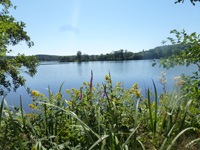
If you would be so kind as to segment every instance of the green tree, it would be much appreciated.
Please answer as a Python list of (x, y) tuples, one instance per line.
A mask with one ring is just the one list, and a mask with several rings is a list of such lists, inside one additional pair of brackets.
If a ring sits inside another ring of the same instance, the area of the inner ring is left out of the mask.
[[(194, 6), (195, 4), (195, 2), (200, 2), (200, 0), (190, 0), (190, 1)], [(182, 2), (183, 4), (184, 0), (179, 0), (175, 2), (175, 4), (178, 3)]]
[(79, 51), (77, 53), (77, 58), (78, 62), (81, 62), (82, 53), (83, 52)]
[[(200, 67), (199, 62), (200, 64), (200, 34), (198, 35), (194, 32), (190, 34), (187, 34), (184, 29), (180, 32), (174, 29), (170, 31), (171, 34), (175, 34), (176, 40), (170, 37), (166, 38), (174, 45), (179, 44), (177, 45), (182, 45), (183, 49), (177, 54), (172, 56), (165, 59), (161, 59), (160, 63), (159, 61), (160, 66), (161, 66), (168, 69), (177, 65), (181, 66), (186, 65), (187, 67), (191, 64), (196, 64), (198, 69), (195, 73), (194, 71), (192, 76), (186, 76), (182, 73), (182, 78), (185, 82), (181, 89), (184, 94), (183, 100), (192, 100), (193, 102), (191, 107), (190, 105), (190, 113), (194, 116), (195, 116), (200, 113), (199, 107), (200, 103), (200, 74), (199, 76)], [(194, 0), (190, 0), (192, 1), (190, 2), (194, 4)], [(164, 44), (167, 41), (163, 41)], [(153, 67), (155, 64), (157, 63), (153, 63)], [(193, 117), (193, 119), (197, 118)], [(181, 0), (179, 0), (180, 3)]]
[[(16, 21), (14, 17), (10, 15), (8, 9), (12, 7), (16, 10), (16, 6), (13, 6), (13, 5), (10, 0), (0, 0), (0, 5), (2, 9), (0, 13), (0, 94), (2, 95), (5, 90), (9, 91), (13, 88), (14, 92), (19, 87), (25, 85), (25, 79), (21, 76), (20, 75), (20, 71), (23, 71), (27, 73), (31, 76), (32, 76), (37, 72), (36, 67), (38, 66), (39, 62), (36, 58), (37, 57), (30, 56), (32, 57), (27, 57), (24, 55), (17, 54), (19, 55), (11, 59), (8, 59), (5, 55), (13, 50), (8, 50), (8, 45), (16, 45), (20, 42), (22, 41), (26, 41), (26, 42), (29, 47), (29, 48), (35, 44), (31, 41), (29, 36), (28, 36), (26, 31), (24, 31), (25, 25), (25, 23), (21, 21)], [(9, 79), (7, 79), (11, 77), (12, 79), (12, 84)]]

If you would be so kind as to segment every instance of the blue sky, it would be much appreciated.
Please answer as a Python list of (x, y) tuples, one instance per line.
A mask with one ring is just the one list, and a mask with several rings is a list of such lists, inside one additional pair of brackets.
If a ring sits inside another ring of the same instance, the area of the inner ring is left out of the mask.
[(185, 29), (187, 33), (197, 32), (197, 34), (200, 34), (200, 21), (199, 17), (200, 13), (200, 3), (197, 2), (195, 7), (187, 0), (183, 3), (174, 4), (175, 0), (122, 0), (52, 0), (13, 0), (12, 3), (17, 6), (17, 10), (10, 9), (10, 13), (15, 17), (17, 21), (22, 21), (26, 23), (26, 30), (31, 39), (35, 44), (32, 48), (28, 48), (25, 42), (22, 42), (16, 46), (8, 46), (14, 51), (8, 55), (16, 55), (19, 53), (27, 55), (43, 54), (56, 55), (75, 55), (80, 50), (84, 54), (105, 54), (116, 50), (127, 49), (128, 51), (137, 52), (150, 49), (161, 45), (162, 40), (166, 40), (167, 37), (172, 37), (174, 36), (169, 34), (170, 30), (175, 29), (179, 31)]

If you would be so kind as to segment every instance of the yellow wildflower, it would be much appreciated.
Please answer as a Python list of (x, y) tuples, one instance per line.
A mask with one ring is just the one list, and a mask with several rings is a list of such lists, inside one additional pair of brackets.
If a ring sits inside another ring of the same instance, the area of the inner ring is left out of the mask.
[(99, 88), (99, 91), (101, 91), (101, 88)]
[(34, 97), (38, 97), (39, 95), (40, 94), (36, 91), (32, 91), (31, 93), (33, 96)]
[(100, 86), (99, 82), (98, 84), (97, 82), (97, 86)]
[(104, 88), (102, 85), (101, 88)]
[(66, 89), (66, 93), (69, 95), (70, 90), (68, 89)]
[(26, 115), (30, 118), (32, 115), (29, 113)]
[(138, 88), (138, 84), (136, 82), (133, 86), (133, 88)]
[(57, 95), (57, 99), (60, 100), (61, 100), (62, 95), (61, 94), (59, 91), (56, 95)]
[(119, 91), (121, 89), (118, 87), (116, 87), (117, 91)]
[(155, 106), (155, 102), (154, 101), (151, 107), (153, 108)]
[(93, 88), (94, 91), (97, 91), (95, 90), (97, 89)]
[(75, 91), (75, 89), (73, 88), (70, 90)]
[(127, 94), (129, 91), (129, 89), (127, 89), (126, 92)]
[(36, 146), (35, 146), (30, 150), (37, 150)]
[(107, 80), (110, 78), (107, 74), (105, 77), (106, 81)]
[(48, 100), (48, 98), (46, 97), (43, 99)]
[(99, 94), (99, 91), (97, 91), (97, 94)]
[(38, 98), (39, 102), (41, 99), (42, 98)]
[(87, 85), (87, 83), (85, 82), (83, 82), (83, 85)]
[(68, 110), (67, 106), (65, 109), (66, 110)]
[(136, 97), (139, 97), (140, 96), (140, 92), (136, 89), (134, 93)]
[(39, 95), (42, 97), (44, 97), (44, 94)]
[(112, 86), (111, 82), (110, 84), (109, 82), (109, 86)]
[(34, 108), (35, 106), (33, 104), (29, 104), (29, 107)]
[(83, 89), (83, 86), (81, 86), (81, 89)]
[(33, 102), (37, 101), (35, 100), (37, 99), (33, 99)]
[(72, 102), (70, 101), (66, 102), (69, 104), (67, 105), (72, 105)]

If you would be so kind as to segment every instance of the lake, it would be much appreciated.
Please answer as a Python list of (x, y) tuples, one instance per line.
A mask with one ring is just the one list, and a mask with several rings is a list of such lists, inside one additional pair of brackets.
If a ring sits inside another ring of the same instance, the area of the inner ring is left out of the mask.
[[(180, 75), (183, 73), (187, 75), (191, 75), (193, 71), (197, 71), (198, 67), (195, 65), (191, 65), (188, 67), (182, 66), (184, 67), (177, 66), (168, 70), (163, 68), (159, 68), (159, 65), (152, 67), (153, 60), (131, 60), (129, 61), (108, 61), (84, 62), (79, 63), (77, 62), (68, 62), (64, 63), (54, 62), (42, 62), (38, 68), (38, 72), (33, 78), (24, 73), (23, 75), (27, 81), (26, 86), (33, 90), (39, 91), (48, 97), (48, 93), (47, 89), (49, 85), (52, 92), (55, 94), (58, 92), (61, 85), (64, 81), (64, 84), (62, 90), (62, 95), (63, 93), (68, 100), (69, 98), (65, 91), (67, 89), (75, 88), (79, 89), (82, 85), (84, 81), (89, 82), (91, 75), (91, 70), (93, 70), (93, 85), (97, 85), (95, 84), (98, 83), (102, 84), (105, 79), (105, 75), (108, 75), (110, 70), (112, 82), (113, 80), (113, 85), (120, 81), (124, 83), (124, 89), (131, 88), (133, 84), (138, 83), (138, 87), (142, 89), (141, 93), (144, 95), (146, 90), (144, 89), (153, 88), (152, 78), (155, 83), (157, 88), (158, 94), (161, 94), (163, 88), (158, 79), (157, 76), (161, 76), (161, 71), (164, 71), (166, 74), (168, 90), (171, 91), (173, 88), (173, 81), (171, 81), (172, 78)], [(23, 105), (23, 107), (26, 112), (30, 111), (29, 104), (32, 103), (32, 98), (27, 93), (24, 87), (20, 87), (16, 92), (10, 92), (5, 98), (8, 103), (15, 106), (19, 106), (20, 93), (21, 94)]]

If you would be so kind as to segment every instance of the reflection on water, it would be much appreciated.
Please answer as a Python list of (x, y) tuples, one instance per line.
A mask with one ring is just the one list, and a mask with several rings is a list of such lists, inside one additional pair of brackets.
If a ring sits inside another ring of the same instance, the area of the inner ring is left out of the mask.
[[(184, 73), (187, 75), (191, 75), (192, 72), (198, 69), (196, 65), (192, 65), (188, 67), (181, 67), (177, 66), (168, 70), (158, 67), (158, 65), (152, 68), (152, 60), (133, 60), (129, 61), (115, 61), (93, 62), (80, 62), (82, 63), (74, 62), (66, 62), (61, 63), (57, 62), (42, 62), (40, 66), (38, 67), (38, 71), (36, 75), (32, 78), (26, 74), (22, 74), (25, 78), (27, 80), (26, 85), (28, 87), (32, 90), (36, 90), (44, 94), (48, 97), (48, 84), (55, 95), (58, 91), (60, 86), (65, 80), (62, 90), (62, 92), (68, 100), (69, 97), (65, 94), (65, 89), (70, 89), (73, 87), (79, 89), (84, 81), (89, 82), (91, 74), (91, 70), (93, 70), (94, 82), (94, 87), (98, 83), (102, 84), (104, 80), (105, 75), (111, 73), (111, 77), (114, 85), (119, 81), (123, 82), (125, 88), (131, 88), (134, 83), (138, 83), (138, 85), (142, 90), (142, 94), (145, 94), (145, 89), (153, 87), (152, 80), (153, 79), (156, 85), (158, 93), (161, 93), (163, 88), (158, 79), (157, 76), (161, 76), (160, 72), (163, 71), (168, 74), (166, 74), (168, 88), (166, 89), (171, 90), (173, 87), (173, 81), (170, 80), (174, 77)], [(23, 105), (26, 112), (29, 109), (28, 104), (32, 103), (32, 99), (27, 93), (24, 87), (22, 87), (17, 90), (17, 93), (10, 92), (6, 98), (9, 104), (15, 104), (19, 106), (19, 101), (20, 93), (22, 96)]]

